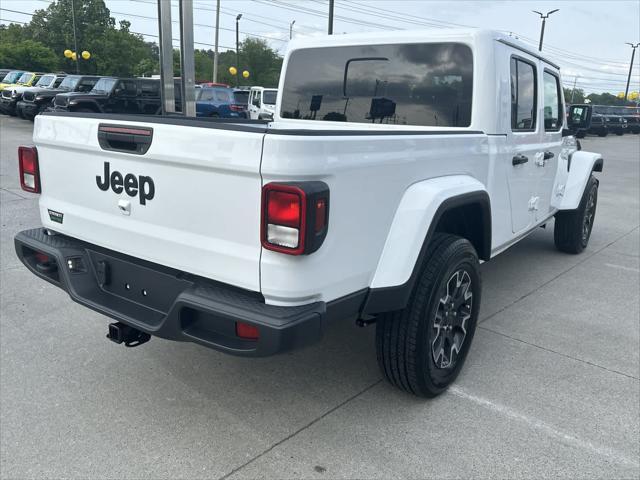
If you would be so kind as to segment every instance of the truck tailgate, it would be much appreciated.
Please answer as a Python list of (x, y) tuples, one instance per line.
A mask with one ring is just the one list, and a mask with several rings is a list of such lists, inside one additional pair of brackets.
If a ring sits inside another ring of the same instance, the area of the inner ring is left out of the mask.
[[(133, 256), (250, 290), (259, 291), (261, 178), (259, 173), (263, 136), (262, 129), (249, 127), (239, 131), (225, 126), (200, 122), (176, 124), (157, 122), (111, 120), (107, 117), (40, 115), (35, 118), (34, 142), (38, 150), (41, 183), (40, 212), (44, 226), (58, 232)], [(150, 132), (151, 144), (145, 154), (116, 151), (98, 141), (99, 125), (115, 133), (120, 128), (132, 128)]]

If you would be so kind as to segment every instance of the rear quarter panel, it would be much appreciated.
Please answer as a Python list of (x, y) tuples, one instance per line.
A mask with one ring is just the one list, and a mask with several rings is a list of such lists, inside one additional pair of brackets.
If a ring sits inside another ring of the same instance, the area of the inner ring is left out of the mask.
[(288, 135), (268, 134), (265, 138), (261, 171), (263, 183), (290, 181), (320, 180), (330, 185), (331, 201), (328, 234), (321, 248), (311, 255), (294, 257), (270, 251), (263, 250), (261, 262), (261, 288), (267, 302), (274, 304), (300, 304), (315, 300), (329, 301), (370, 286), (394, 217), (404, 193), (412, 184), (426, 179), (449, 175), (468, 175), (486, 185), (490, 156), (487, 136), (480, 133), (390, 135), (343, 136), (339, 135)]

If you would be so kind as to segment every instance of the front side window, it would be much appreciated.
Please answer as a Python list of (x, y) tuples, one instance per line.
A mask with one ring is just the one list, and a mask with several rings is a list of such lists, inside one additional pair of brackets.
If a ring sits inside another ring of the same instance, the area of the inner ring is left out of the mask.
[(117, 81), (117, 79), (113, 78), (100, 78), (91, 91), (93, 93), (102, 94), (106, 94), (110, 93)]
[(537, 110), (536, 97), (537, 87), (535, 66), (519, 58), (511, 57), (511, 106), (512, 110), (511, 119), (511, 125), (512, 131), (528, 131), (535, 130), (536, 126), (536, 108)]
[(73, 91), (80, 80), (81, 77), (75, 76), (68, 76), (66, 77), (65, 77), (61, 84), (59, 88), (66, 91)]
[(294, 52), (290, 56), (282, 94), (281, 117), (320, 121), (334, 121), (404, 125), (466, 127), (471, 123), (473, 68), (473, 57), (470, 47), (457, 43), (427, 43), (421, 44), (373, 45), (303, 49)]
[(546, 131), (557, 131), (563, 126), (563, 120), (561, 115), (562, 109), (560, 91), (560, 85), (559, 78), (555, 75), (545, 70), (543, 77), (544, 89), (544, 126)]

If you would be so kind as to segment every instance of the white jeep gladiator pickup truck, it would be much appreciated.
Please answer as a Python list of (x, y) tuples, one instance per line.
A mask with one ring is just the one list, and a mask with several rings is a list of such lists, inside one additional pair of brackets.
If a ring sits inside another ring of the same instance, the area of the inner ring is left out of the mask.
[(16, 253), (31, 272), (67, 291), (73, 300), (116, 320), (109, 327), (109, 339), (131, 346), (146, 342), (150, 335), (193, 342), (228, 353), (251, 356), (269, 355), (318, 341), (330, 320), (355, 319), (361, 324), (375, 323), (378, 364), (391, 383), (418, 396), (437, 396), (456, 378), (468, 354), (478, 319), (481, 293), (479, 266), (555, 217), (554, 240), (561, 252), (580, 253), (588, 244), (596, 208), (598, 182), (591, 172), (603, 170), (601, 155), (582, 151), (567, 127), (586, 128), (588, 110), (570, 110), (566, 120), (559, 67), (514, 39), (494, 32), (445, 30), (342, 35), (293, 41), (285, 58), (273, 121), (234, 120), (50, 112), (36, 117), (32, 146), (19, 148), (21, 187), (40, 194), (39, 205), (43, 227), (19, 233), (15, 238)]

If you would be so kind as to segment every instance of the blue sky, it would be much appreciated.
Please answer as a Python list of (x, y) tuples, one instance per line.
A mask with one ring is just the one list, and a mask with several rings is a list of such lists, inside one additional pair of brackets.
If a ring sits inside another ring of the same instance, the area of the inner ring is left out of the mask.
[[(489, 0), (467, 1), (395, 0), (336, 0), (334, 30), (336, 34), (394, 29), (441, 28), (455, 24), (513, 32), (522, 39), (537, 45), (540, 29), (540, 19), (531, 10), (545, 11), (560, 8), (547, 22), (543, 52), (561, 64), (565, 82), (572, 85), (577, 74), (577, 85), (588, 91), (623, 91), (632, 50), (625, 42), (640, 42), (640, 1), (593, 1), (583, 0), (561, 1), (495, 1)], [(327, 26), (328, 0), (221, 0), (220, 43), (222, 50), (232, 48), (235, 43), (235, 17), (239, 12), (244, 15), (240, 23), (241, 39), (250, 34), (266, 39), (274, 49), (284, 53), (288, 42), (290, 22), (295, 21), (294, 36), (325, 35)], [(131, 22), (131, 30), (149, 35), (148, 40), (154, 40), (158, 30), (156, 21), (157, 9), (155, 0), (104, 0), (116, 20), (126, 19)], [(213, 48), (216, 0), (194, 0), (195, 39), (197, 48)], [(29, 15), (6, 11), (6, 9), (29, 13), (47, 6), (50, 0), (0, 0), (0, 17), (4, 20), (28, 21)], [(632, 90), (640, 89), (640, 51), (637, 51), (632, 78)], [(174, 0), (174, 21), (177, 17), (177, 0)], [(174, 38), (178, 35), (178, 26), (174, 24)]]

